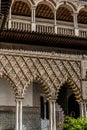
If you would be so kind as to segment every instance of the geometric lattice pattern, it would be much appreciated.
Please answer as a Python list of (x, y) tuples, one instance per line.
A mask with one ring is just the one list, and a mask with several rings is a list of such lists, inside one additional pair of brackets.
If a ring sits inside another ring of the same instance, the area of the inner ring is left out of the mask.
[[(7, 78), (11, 84), (12, 87), (13, 85), (15, 96), (23, 96), (25, 92), (25, 91), (30, 83), (34, 80), (40, 81), (38, 82), (41, 83), (42, 87), (44, 91), (47, 96), (55, 96), (58, 91), (63, 83), (68, 82), (73, 88), (74, 86), (74, 91), (80, 91), (81, 86), (80, 82), (81, 78), (80, 69), (80, 63), (79, 61), (65, 60), (58, 59), (52, 58), (42, 58), (37, 56), (39, 55), (31, 56), (33, 55), (25, 56), (27, 55), (22, 55), (18, 54), (18, 56), (15, 52), (15, 55), (10, 53), (6, 54), (0, 54), (0, 72), (1, 76), (3, 76)], [(78, 94), (80, 92), (77, 92), (77, 96)], [(78, 87), (78, 90), (77, 89)]]

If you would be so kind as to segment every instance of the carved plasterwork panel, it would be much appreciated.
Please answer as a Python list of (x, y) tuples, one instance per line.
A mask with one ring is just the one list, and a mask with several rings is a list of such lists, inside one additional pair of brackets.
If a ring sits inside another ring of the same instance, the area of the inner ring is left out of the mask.
[[(23, 96), (29, 84), (35, 80), (39, 81), (41, 84), (46, 95), (49, 96), (54, 96), (62, 84), (68, 80), (69, 79), (71, 80), (73, 84), (79, 88), (80, 91), (81, 85), (81, 80), (80, 65), (80, 61), (67, 60), (63, 59), (63, 60), (58, 58), (56, 59), (52, 57), (48, 58), (49, 57), (41, 57), (38, 55), (29, 55), (23, 52), (23, 54), (19, 51), (18, 53), (14, 51), (13, 52), (9, 52), (8, 50), (8, 53), (3, 51), (3, 55), (1, 52), (0, 55), (0, 74), (2, 74), (9, 78), (9, 82), (10, 80), (12, 87), (13, 85), (14, 91), (16, 96)], [(55, 90), (54, 92), (50, 90)]]

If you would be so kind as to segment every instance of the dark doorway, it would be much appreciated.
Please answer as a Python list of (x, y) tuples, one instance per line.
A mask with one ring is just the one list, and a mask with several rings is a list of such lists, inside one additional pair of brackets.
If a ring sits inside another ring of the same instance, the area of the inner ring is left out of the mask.
[(65, 116), (66, 115), (68, 114), (67, 109), (68, 111), (67, 106), (68, 108), (68, 102), (66, 101), (68, 101), (67, 97), (68, 89), (65, 84), (61, 87), (59, 94), (57, 95), (59, 95), (58, 98), (57, 102), (61, 107), (64, 112)]
[(80, 111), (78, 102), (77, 102), (74, 94), (73, 94), (69, 97), (68, 102), (68, 115), (73, 117), (78, 118), (80, 115)]

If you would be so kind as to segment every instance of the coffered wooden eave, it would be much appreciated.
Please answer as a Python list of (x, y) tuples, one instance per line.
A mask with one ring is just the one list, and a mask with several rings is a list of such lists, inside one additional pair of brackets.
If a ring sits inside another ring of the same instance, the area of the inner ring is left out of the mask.
[(87, 38), (83, 38), (72, 36), (74, 37), (62, 35), (50, 34), (44, 33), (32, 32), (28, 32), (16, 30), (5, 30), (0, 32), (1, 33), (0, 38), (2, 42), (15, 44), (16, 42), (18, 46), (19, 45), (21, 44), (24, 45), (34, 45), (54, 47), (67, 48), (76, 49), (87, 50)]

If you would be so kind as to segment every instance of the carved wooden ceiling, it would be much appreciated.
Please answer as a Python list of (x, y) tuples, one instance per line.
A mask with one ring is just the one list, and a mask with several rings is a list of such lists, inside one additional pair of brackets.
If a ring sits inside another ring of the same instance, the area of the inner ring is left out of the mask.
[(31, 16), (31, 12), (29, 6), (25, 3), (21, 1), (17, 1), (19, 2), (15, 2), (12, 7), (12, 14), (15, 15), (20, 15), (27, 16)]
[(84, 9), (80, 11), (78, 17), (78, 22), (81, 23), (87, 24), (87, 10), (84, 10)]
[(67, 8), (63, 7), (59, 7), (59, 9), (57, 11), (57, 20), (60, 20), (72, 22), (73, 20), (73, 15), (72, 17), (71, 13)]
[(54, 15), (52, 11), (48, 6), (44, 4), (41, 4), (37, 6), (36, 11), (36, 17), (43, 18), (53, 19), (54, 17)]
[[(25, 3), (21, 1), (18, 1), (14, 3), (12, 9), (12, 14), (16, 15), (31, 16), (31, 11), (29, 6)], [(54, 15), (52, 10), (49, 6), (44, 4), (41, 4), (37, 6), (36, 11), (36, 17), (40, 18), (53, 19), (54, 19)], [(73, 17), (71, 13), (67, 7), (60, 6), (57, 11), (57, 20), (60, 20), (72, 22), (73, 21)], [(87, 24), (87, 9), (83, 10), (81, 10), (78, 16), (78, 22), (80, 23)]]

